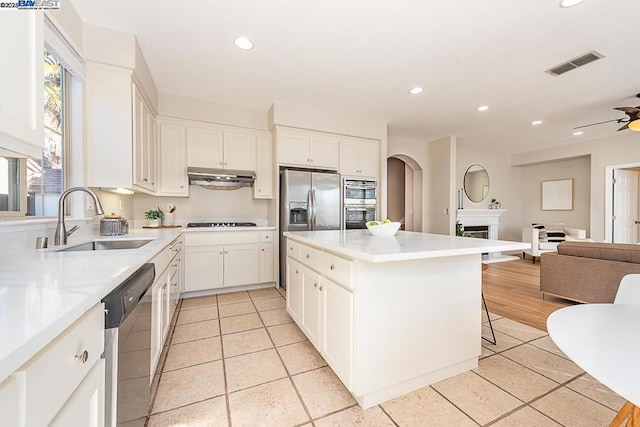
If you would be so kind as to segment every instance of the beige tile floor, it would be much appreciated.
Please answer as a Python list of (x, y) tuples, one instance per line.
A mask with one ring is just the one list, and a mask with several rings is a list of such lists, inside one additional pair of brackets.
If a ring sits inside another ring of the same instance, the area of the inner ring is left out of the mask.
[[(558, 350), (546, 333), (499, 316), (492, 316), (498, 342), (496, 346), (484, 341), (478, 368), (363, 411), (286, 313), (284, 297), (277, 289), (267, 289), (183, 300), (161, 359), (161, 373), (156, 378), (149, 426), (353, 426), (580, 426), (607, 426), (625, 401), (585, 373)], [(484, 317), (483, 334), (490, 334)]]

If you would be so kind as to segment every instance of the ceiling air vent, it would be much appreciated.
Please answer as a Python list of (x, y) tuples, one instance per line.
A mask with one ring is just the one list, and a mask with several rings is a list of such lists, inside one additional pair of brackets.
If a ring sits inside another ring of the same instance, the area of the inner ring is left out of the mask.
[(554, 76), (558, 76), (572, 70), (602, 58), (605, 56), (597, 51), (592, 51), (585, 54), (570, 60), (545, 71)]

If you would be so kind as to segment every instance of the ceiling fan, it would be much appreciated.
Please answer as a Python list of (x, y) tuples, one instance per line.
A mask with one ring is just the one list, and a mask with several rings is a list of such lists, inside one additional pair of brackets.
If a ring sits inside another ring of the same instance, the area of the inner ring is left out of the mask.
[[(620, 131), (627, 129), (630, 129), (634, 131), (640, 131), (640, 106), (637, 107), (614, 107), (613, 109), (625, 112), (625, 114), (629, 117), (625, 118), (615, 119), (576, 127), (573, 129), (578, 129), (601, 124), (613, 122), (624, 123), (622, 127), (617, 130)], [(635, 96), (640, 98), (640, 93)]]

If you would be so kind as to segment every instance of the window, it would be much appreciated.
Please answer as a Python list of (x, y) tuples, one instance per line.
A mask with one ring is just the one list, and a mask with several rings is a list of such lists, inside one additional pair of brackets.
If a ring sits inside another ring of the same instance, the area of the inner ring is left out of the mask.
[(68, 144), (65, 131), (66, 127), (65, 104), (68, 75), (65, 69), (52, 53), (44, 51), (44, 136), (43, 153), (40, 159), (10, 157), (10, 155), (0, 156), (0, 212), (5, 216), (56, 216), (58, 209), (57, 205), (58, 197), (66, 186), (66, 157)]

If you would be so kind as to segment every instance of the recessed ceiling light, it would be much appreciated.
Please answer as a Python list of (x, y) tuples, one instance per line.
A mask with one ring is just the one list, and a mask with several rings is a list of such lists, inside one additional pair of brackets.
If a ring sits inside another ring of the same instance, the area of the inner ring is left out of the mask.
[(420, 87), (415, 87), (409, 90), (409, 92), (410, 94), (415, 95), (422, 93), (424, 90), (424, 88)]
[(536, 121), (532, 121), (531, 124), (532, 125), (536, 126), (541, 124), (543, 123), (542, 120), (534, 120)]
[(483, 105), (484, 106), (479, 106), (477, 109), (477, 111), (481, 111), (479, 112), (485, 111), (489, 109), (489, 106)]
[(561, 8), (567, 8), (572, 7), (579, 4), (583, 2), (585, 0), (561, 0), (559, 5), (560, 5)]
[(579, 136), (583, 134), (585, 132), (581, 131), (577, 131), (573, 132), (574, 137), (575, 136)]
[(249, 39), (245, 37), (239, 37), (234, 40), (234, 44), (240, 49), (245, 50), (249, 50), (253, 48), (254, 46), (253, 42)]

